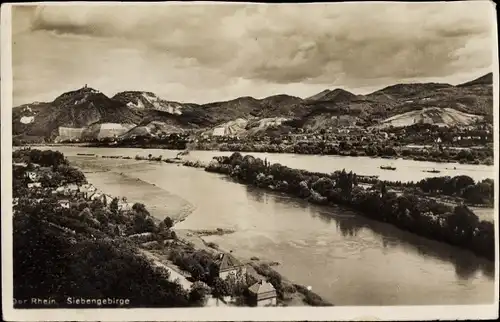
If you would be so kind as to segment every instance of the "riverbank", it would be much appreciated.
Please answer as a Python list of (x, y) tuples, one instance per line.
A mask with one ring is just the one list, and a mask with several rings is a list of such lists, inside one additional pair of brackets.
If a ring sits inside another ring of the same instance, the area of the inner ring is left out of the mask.
[[(379, 190), (383, 184), (398, 195), (410, 195), (415, 196), (421, 199), (433, 200), (440, 203), (454, 207), (461, 204), (465, 204), (476, 209), (481, 209), (481, 217), (487, 216), (487, 220), (492, 222), (494, 215), (493, 203), (494, 199), (493, 192), (493, 181), (490, 179), (475, 182), (469, 177), (464, 175), (454, 176), (429, 177), (417, 182), (406, 182), (382, 180), (377, 176), (363, 175), (357, 175), (356, 180), (359, 186), (369, 189), (374, 186)], [(159, 162), (173, 163), (179, 166), (185, 166), (199, 168), (206, 168), (210, 162), (200, 161), (195, 157), (188, 155), (181, 157), (161, 159), (163, 157), (154, 155), (144, 156), (136, 155), (135, 157), (120, 155), (102, 155), (96, 154), (92, 157), (98, 158), (117, 159), (127, 160), (132, 159), (154, 163)], [(318, 176), (323, 176), (323, 173), (314, 173)], [(341, 172), (337, 171), (333, 173), (337, 175)], [(177, 220), (185, 220), (184, 216)], [(486, 187), (489, 192), (486, 192)]]
[[(419, 170), (422, 173), (430, 173), (436, 177), (421, 176), (422, 180), (418, 181), (396, 181), (379, 178), (379, 172), (385, 178), (398, 178), (398, 171), (385, 171), (375, 167), (376, 175), (356, 175), (356, 179), (359, 184), (366, 187), (384, 185), (399, 194), (403, 193), (416, 195), (422, 198), (434, 199), (443, 203), (457, 205), (465, 203), (470, 206), (476, 207), (489, 208), (493, 209), (493, 182), (491, 179), (483, 180), (477, 179), (476, 183), (466, 175), (456, 175), (452, 176), (450, 172), (462, 173), (463, 169), (456, 169), (452, 171), (444, 170), (447, 175), (440, 175), (431, 171)], [(134, 158), (128, 155), (103, 155), (95, 154), (95, 158), (118, 159), (126, 160), (133, 159), (140, 161), (157, 162), (162, 162), (197, 168), (205, 168), (209, 165), (209, 161), (200, 161), (194, 152), (194, 156), (188, 155), (180, 157), (169, 158), (163, 159), (161, 155), (157, 156), (150, 154), (147, 156), (136, 155)], [(464, 187), (472, 185), (469, 189), (462, 191), (456, 188), (455, 180), (460, 180), (459, 186)], [(293, 154), (288, 158), (293, 162)], [(317, 175), (322, 176), (322, 172), (316, 172)], [(471, 175), (478, 175), (469, 170)], [(337, 176), (340, 171), (333, 171)], [(485, 188), (490, 192), (485, 195)], [(271, 159), (275, 156), (268, 155)], [(310, 165), (303, 162), (301, 162), (305, 165)]]
[(252, 153), (274, 153), (308, 155), (354, 156), (354, 157), (365, 156), (375, 158), (397, 159), (400, 158), (407, 160), (432, 162), (437, 163), (456, 163), (474, 165), (493, 165), (493, 149), (464, 148), (458, 149), (452, 146), (440, 149), (433, 147), (413, 147), (399, 146), (396, 144), (389, 144), (382, 146), (367, 145), (351, 146), (348, 144), (337, 145), (330, 143), (319, 141), (312, 141), (298, 144), (275, 144), (255, 142), (239, 143), (200, 143), (178, 144), (174, 145), (157, 143), (153, 144), (142, 143), (138, 144), (119, 142), (112, 143), (106, 142), (89, 143), (80, 146), (95, 147), (120, 148), (165, 149), (168, 150), (181, 150), (185, 149), (189, 146), (190, 150), (231, 152)]
[[(489, 295), (494, 280), (491, 263), (461, 249), (425, 239), (387, 224), (367, 219), (346, 207), (313, 205), (302, 199), (275, 192), (269, 192), (253, 186), (240, 184), (222, 175), (156, 161), (135, 161), (134, 156), (162, 155), (166, 158), (175, 156), (177, 152), (154, 150), (132, 150), (60, 148), (72, 164), (78, 162), (125, 174), (130, 177), (130, 184), (123, 185), (123, 176), (114, 176), (111, 181), (100, 173), (93, 175), (92, 179), (101, 186), (121, 186), (116, 195), (125, 195), (131, 201), (144, 193), (146, 187), (133, 185), (133, 180), (138, 178), (158, 188), (188, 201), (195, 208), (186, 220), (175, 225), (175, 230), (186, 229), (214, 229), (218, 227), (237, 231), (227, 235), (203, 236), (204, 241), (215, 243), (225, 250), (233, 250), (233, 254), (239, 258), (257, 257), (268, 262), (275, 261), (282, 263), (272, 269), (302, 285), (311, 286), (313, 291), (335, 305), (428, 305), (481, 304), (491, 300)], [(265, 156), (274, 162), (282, 162), (291, 167), (314, 168), (323, 171), (344, 166), (346, 159), (350, 162), (358, 160), (354, 158), (341, 158), (301, 156), (259, 155), (263, 160)], [(153, 198), (141, 198), (153, 214), (155, 208), (161, 209), (163, 205), (162, 195), (154, 193)], [(77, 153), (94, 153), (98, 155), (116, 155), (131, 156), (132, 160), (97, 158), (78, 156)], [(198, 158), (204, 161), (212, 160), (214, 153), (193, 153), (186, 158)], [(429, 167), (424, 164), (412, 165), (398, 164), (398, 168), (416, 169)], [(369, 165), (364, 167), (366, 174), (377, 166)], [(402, 265), (407, 267), (404, 273), (397, 269)], [(464, 174), (467, 167), (461, 167), (459, 172)], [(403, 180), (408, 180), (403, 172), (400, 176)], [(362, 165), (367, 160), (360, 159)], [(324, 167), (325, 162), (332, 166)]]
[[(108, 240), (127, 244), (127, 249), (137, 247), (140, 254), (145, 256), (152, 266), (167, 270), (166, 279), (179, 279), (180, 285), (184, 287), (189, 294), (179, 295), (189, 297), (188, 301), (198, 302), (191, 299), (193, 292), (206, 292), (202, 289), (211, 289), (213, 293), (218, 287), (212, 279), (203, 274), (196, 274), (191, 270), (193, 266), (183, 267), (187, 272), (182, 270), (170, 260), (165, 261), (156, 255), (171, 257), (173, 253), (182, 254), (189, 257), (193, 254), (210, 254), (204, 260), (215, 264), (215, 259), (220, 253), (230, 253), (202, 240), (202, 236), (221, 235), (235, 232), (227, 229), (179, 231), (179, 237), (174, 228), (176, 222), (181, 222), (188, 214), (183, 217), (177, 217), (175, 221), (168, 217), (163, 220), (153, 217), (144, 204), (135, 202), (119, 203), (124, 198), (112, 197), (100, 193), (88, 195), (88, 186), (99, 189), (102, 187), (88, 185), (84, 174), (75, 168), (70, 172), (75, 185), (81, 185), (81, 189), (77, 189), (70, 193), (63, 189), (60, 202), (57, 196), (57, 181), (46, 181), (36, 189), (23, 192), (19, 190), (24, 184), (18, 181), (25, 177), (26, 167), (19, 166), (15, 182), (17, 203), (20, 209), (25, 209), (31, 198), (37, 196), (36, 200), (40, 204), (50, 200), (49, 195), (56, 198), (47, 209), (50, 220), (56, 220), (48, 224), (68, 231), (77, 237), (79, 232), (89, 230), (90, 238)], [(250, 270), (249, 282), (240, 285), (243, 289), (243, 293), (233, 294), (228, 284), (226, 292), (214, 296), (230, 296), (244, 301), (232, 303), (224, 302), (231, 305), (245, 305), (246, 289), (258, 281), (272, 276), (279, 292), (279, 305), (331, 305), (317, 295), (302, 287), (286, 287), (282, 285), (294, 285), (271, 269), (263, 269), (267, 264), (263, 262), (249, 264), (248, 260), (240, 258), (241, 262), (255, 268)], [(16, 157), (19, 161), (23, 159), (30, 164), (37, 160), (32, 157), (52, 163), (56, 155), (61, 162), (69, 163), (62, 153), (49, 151), (27, 150), (17, 152)], [(85, 219), (82, 223), (73, 222), (73, 217)], [(57, 205), (69, 204), (67, 217), (64, 213), (66, 207)], [(209, 299), (205, 302), (211, 305), (218, 302)], [(145, 182), (128, 178), (136, 184)], [(219, 283), (229, 283), (228, 281), (219, 279)], [(124, 173), (113, 173), (122, 177)], [(263, 273), (257, 273), (255, 269), (260, 269)], [(198, 262), (198, 257), (190, 259)], [(18, 196), (30, 196), (28, 199)], [(50, 179), (56, 175), (51, 174)], [(157, 247), (152, 247), (152, 242)]]
[[(367, 188), (356, 187), (358, 194), (357, 198), (372, 198), (372, 202), (378, 203), (380, 208), (386, 202), (395, 203), (398, 207), (401, 202), (419, 204), (415, 210), (408, 210), (412, 207), (400, 208), (401, 212), (379, 218), (374, 218), (372, 214), (375, 205), (363, 208), (362, 201), (352, 200), (352, 191), (350, 196), (343, 195), (341, 191), (332, 196), (327, 187), (321, 187), (321, 185), (332, 185), (331, 180), (336, 180), (343, 173), (339, 171), (331, 175), (289, 169), (289, 171), (298, 171), (301, 176), (302, 192), (291, 194), (317, 204), (337, 203), (352, 207), (365, 213), (368, 217), (391, 223), (398, 227), (428, 238), (434, 239), (471, 250), (480, 255), (492, 259), (492, 253), (491, 239), (492, 235), (492, 221), (488, 222), (478, 219), (476, 215), (466, 208), (462, 214), (458, 213), (461, 208), (453, 209), (458, 205), (463, 203), (464, 199), (454, 196), (439, 195), (422, 192), (420, 188), (437, 181), (434, 179), (440, 179), (433, 189), (440, 189), (446, 182), (439, 178), (431, 178), (418, 183), (419, 184), (382, 181), (368, 176), (357, 176), (352, 174), (355, 178), (356, 184), (361, 183), (367, 184)], [(203, 168), (209, 171), (225, 174), (243, 183), (249, 183), (269, 190), (290, 193), (284, 183), (267, 178), (273, 165), (267, 163), (262, 167), (252, 174), (254, 178), (247, 182), (245, 178), (238, 177), (238, 173), (234, 173), (235, 167), (227, 163), (231, 157), (219, 157), (215, 159), (220, 163), (216, 166), (193, 160), (177, 158), (163, 160), (159, 157), (150, 156), (148, 158), (136, 156), (135, 160), (162, 161), (190, 167)], [(454, 236), (446, 229), (451, 229), (449, 225), (456, 225), (455, 221), (465, 220), (471, 222), (472, 231), (466, 233), (464, 229), (461, 237)], [(377, 194), (383, 194), (382, 189), (386, 189), (386, 197), (376, 197)], [(450, 178), (454, 180), (465, 180), (465, 177)], [(374, 192), (369, 186), (377, 187)], [(394, 197), (389, 197), (391, 193), (395, 193)], [(111, 158), (116, 158), (117, 156), (105, 156)], [(322, 178), (324, 183), (318, 183)], [(314, 180), (317, 186), (315, 191)], [(257, 164), (265, 161), (259, 160)], [(461, 183), (455, 182), (453, 186)], [(385, 205), (390, 209), (391, 205)], [(464, 236), (469, 233), (470, 237)]]
[[(149, 243), (150, 239), (145, 240), (147, 246), (146, 251), (154, 251), (156, 257), (157, 265), (164, 265), (178, 271), (181, 269), (172, 263), (168, 258), (169, 253), (174, 249), (184, 252), (193, 252), (206, 251), (214, 256), (218, 253), (228, 253), (232, 250), (222, 248), (204, 240), (203, 237), (217, 235), (219, 236), (234, 233), (234, 230), (228, 229), (204, 229), (176, 230), (175, 224), (185, 221), (194, 209), (190, 208), (185, 211), (180, 212), (174, 212), (167, 209), (162, 210), (154, 219), (157, 225), (161, 224), (162, 218), (166, 215), (173, 220), (173, 226), (171, 229), (176, 235), (176, 239), (180, 241), (185, 245), (191, 245), (194, 249), (186, 251), (183, 247), (172, 245), (166, 248), (157, 243), (153, 249)], [(284, 289), (287, 290), (283, 295), (283, 305), (331, 305), (316, 294), (297, 284), (290, 281), (275, 271), (267, 267), (268, 261), (252, 261), (246, 258), (238, 257), (240, 261), (258, 269), (262, 266), (262, 271), (267, 273), (267, 275), (252, 272), (254, 279), (267, 279), (268, 275), (279, 276), (279, 281), (285, 285)], [(101, 170), (101, 167), (93, 168), (92, 163), (87, 160), (98, 159), (127, 160), (127, 165), (117, 166), (118, 170), (112, 171), (109, 168), (107, 173), (98, 172), (100, 178), (107, 175), (122, 177), (118, 182), (122, 189), (126, 189), (127, 183), (128, 182), (136, 187), (138, 185), (142, 187), (138, 191), (151, 194), (154, 190), (159, 189), (156, 185), (147, 182), (138, 178), (127, 178), (126, 172), (121, 172), (124, 168), (133, 171), (133, 167), (128, 163), (133, 162), (164, 162), (169, 163), (169, 159), (163, 159), (160, 157), (138, 157), (132, 158), (124, 156), (110, 156), (100, 155), (82, 156), (80, 152), (80, 156), (86, 160), (85, 166), (79, 162), (75, 162), (77, 167), (84, 171), (89, 168)], [(207, 164), (192, 160), (182, 160), (182, 165), (191, 167), (204, 168)], [(96, 187), (104, 189), (110, 194), (117, 191), (112, 188), (101, 187), (95, 182)], [(138, 200), (133, 201), (142, 201), (139, 195), (137, 195)], [(154, 209), (150, 212), (153, 214), (158, 210)], [(163, 259), (158, 263), (158, 258)], [(162, 195), (167, 192), (162, 191)], [(189, 272), (185, 273), (190, 276)]]
[(367, 190), (356, 185), (356, 174), (341, 172), (330, 175), (293, 169), (276, 164), (271, 165), (265, 161), (248, 155), (244, 157), (236, 153), (229, 157), (218, 157), (205, 170), (209, 172), (214, 172), (224, 174), (242, 183), (254, 185), (260, 188), (287, 193), (292, 196), (302, 198), (317, 204), (339, 204), (348, 206), (373, 219), (393, 224), (397, 227), (427, 238), (433, 239), (470, 250), (479, 255), (494, 260), (494, 225), (490, 222), (481, 220), (465, 206), (458, 206), (454, 208), (438, 202), (407, 194), (399, 195), (390, 192), (383, 183), (378, 190)]
[(248, 258), (238, 257), (231, 249), (224, 249), (218, 245), (212, 242), (207, 242), (203, 237), (205, 236), (231, 234), (235, 231), (218, 229), (214, 230), (204, 230), (176, 229), (178, 239), (187, 245), (198, 251), (204, 251), (214, 255), (221, 253), (230, 253), (242, 263), (247, 266), (247, 274), (251, 275), (254, 280), (270, 280), (272, 284), (276, 286), (281, 298), (283, 306), (309, 305), (314, 306), (331, 306), (332, 304), (326, 301), (306, 287), (293, 282), (273, 269), (272, 266), (280, 265), (280, 263), (261, 259), (255, 256)]

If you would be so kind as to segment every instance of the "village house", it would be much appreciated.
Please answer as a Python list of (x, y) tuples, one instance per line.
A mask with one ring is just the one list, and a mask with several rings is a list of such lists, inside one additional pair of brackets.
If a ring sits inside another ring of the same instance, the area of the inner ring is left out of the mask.
[(70, 205), (69, 200), (59, 200), (59, 205), (63, 208), (69, 209)]
[(39, 179), (39, 177), (37, 173), (33, 171), (28, 171), (27, 170), (26, 175), (32, 182), (37, 182)]
[(39, 182), (31, 182), (33, 183), (28, 183), (27, 186), (29, 189), (41, 188), (41, 183)]
[(57, 188), (52, 192), (58, 194), (63, 194), (65, 190), (65, 188), (63, 187), (59, 187)]
[(103, 198), (105, 198), (102, 193), (96, 192), (92, 194), (89, 194), (87, 199), (91, 200), (95, 200), (100, 199), (98, 200), (104, 201)]
[(70, 196), (71, 195), (75, 195), (78, 191), (79, 193), (79, 187), (75, 184), (69, 184), (64, 187), (64, 195)]
[(215, 262), (218, 268), (219, 276), (223, 280), (227, 278), (231, 274), (236, 274), (246, 275), (246, 266), (240, 262), (229, 253), (219, 254), (219, 258)]
[(89, 184), (85, 184), (81, 186), (80, 187), (80, 193), (82, 193), (83, 197), (87, 199), (97, 190), (93, 185)]
[(121, 211), (130, 211), (132, 209), (133, 203), (130, 203), (125, 200), (127, 199), (120, 199), (118, 202), (118, 209)]
[(91, 184), (85, 184), (81, 186), (81, 189), (87, 191), (85, 192), (91, 193), (95, 192), (97, 189)]
[(277, 294), (276, 290), (272, 284), (268, 282), (262, 280), (249, 287), (250, 299), (253, 304), (259, 306), (276, 306), (277, 302)]

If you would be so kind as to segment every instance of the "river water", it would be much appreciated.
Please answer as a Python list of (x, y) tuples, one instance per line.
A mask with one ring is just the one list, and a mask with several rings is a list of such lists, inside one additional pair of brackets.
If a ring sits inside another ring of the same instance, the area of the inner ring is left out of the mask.
[[(314, 206), (303, 201), (232, 182), (223, 176), (198, 169), (163, 163), (78, 156), (77, 153), (95, 153), (101, 155), (148, 155), (170, 157), (175, 156), (175, 151), (149, 149), (121, 149), (60, 147), (46, 147), (63, 152), (72, 163), (84, 170), (89, 181), (104, 192), (145, 203), (152, 214), (158, 218), (188, 216), (185, 220), (176, 225), (176, 229), (207, 229), (220, 228), (235, 229), (235, 233), (222, 236), (205, 237), (224, 249), (231, 250), (239, 257), (249, 258), (254, 256), (282, 263), (274, 268), (293, 282), (312, 287), (315, 292), (336, 305), (426, 305), (485, 304), (494, 302), (494, 266), (492, 262), (477, 257), (470, 252), (422, 238), (383, 223), (372, 221), (344, 208)], [(325, 172), (345, 168), (361, 174), (380, 174), (381, 178), (392, 180), (418, 180), (430, 174), (418, 170), (429, 168), (458, 168), (449, 175), (466, 174), (477, 180), (493, 176), (493, 167), (441, 164), (400, 160), (392, 161), (398, 169), (390, 174), (376, 169), (388, 160), (363, 158), (346, 158), (330, 156), (304, 156), (261, 154), (269, 160), (293, 167)], [(215, 155), (230, 154), (222, 152), (196, 151), (191, 153), (193, 157), (207, 161)]]

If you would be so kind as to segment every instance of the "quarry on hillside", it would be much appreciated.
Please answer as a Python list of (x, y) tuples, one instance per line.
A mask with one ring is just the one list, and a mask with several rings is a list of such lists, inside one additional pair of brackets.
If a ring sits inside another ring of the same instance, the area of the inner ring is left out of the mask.
[(432, 124), (440, 126), (470, 125), (482, 119), (483, 117), (479, 115), (469, 114), (450, 108), (435, 108), (425, 108), (396, 115), (382, 121), (377, 127), (385, 128), (390, 126), (399, 127), (409, 126), (418, 123), (423, 123)]
[(135, 126), (135, 124), (104, 123), (102, 124), (97, 124), (87, 127), (78, 128), (64, 127), (58, 127), (58, 137), (56, 138), (56, 142), (67, 141), (81, 140), (83, 139), (87, 140), (109, 138), (117, 137), (127, 132)]
[(236, 135), (241, 135), (246, 131), (246, 127), (248, 123), (247, 119), (239, 118), (238, 119), (226, 122), (208, 130), (202, 133), (203, 135), (212, 136), (221, 136)]
[(178, 103), (166, 101), (162, 99), (153, 93), (147, 92), (123, 92), (118, 94), (113, 98), (117, 99), (126, 104), (127, 107), (134, 109), (149, 109), (169, 113), (169, 114), (180, 115), (182, 114), (182, 105)]
[(203, 135), (210, 136), (239, 136), (254, 135), (259, 132), (264, 131), (268, 128), (274, 126), (280, 126), (284, 122), (289, 120), (289, 118), (280, 117), (276, 117), (272, 118), (252, 119), (248, 120), (241, 118), (224, 123), (210, 129), (204, 132), (203, 131)]
[(127, 132), (121, 135), (121, 139), (125, 139), (137, 137), (158, 137), (162, 135), (174, 133), (179, 133), (184, 131), (184, 129), (178, 127), (173, 125), (168, 124), (164, 122), (153, 121), (145, 125), (138, 126), (131, 129)]

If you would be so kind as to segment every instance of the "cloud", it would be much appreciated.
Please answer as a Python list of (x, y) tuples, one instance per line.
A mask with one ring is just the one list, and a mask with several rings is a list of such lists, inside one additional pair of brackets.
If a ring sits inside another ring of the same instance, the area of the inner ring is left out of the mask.
[[(52, 57), (75, 72), (74, 78), (90, 78), (87, 67), (98, 65), (100, 69), (120, 78), (114, 80), (131, 85), (138, 83), (127, 78), (140, 76), (150, 81), (144, 85), (161, 87), (151, 82), (179, 83), (201, 93), (224, 87), (230, 88), (239, 80), (247, 80), (248, 90), (253, 86), (263, 89), (265, 84), (281, 88), (288, 84), (301, 83), (311, 88), (339, 85), (356, 88), (380, 85), (384, 82), (439, 77), (446, 77), (492, 67), (491, 49), (493, 41), (491, 14), (493, 8), (489, 2), (447, 2), (443, 3), (352, 3), (285, 5), (242, 4), (222, 5), (197, 4), (193, 5), (103, 5), (39, 6), (14, 13), (14, 21), (24, 21), (28, 28), (17, 28), (19, 35), (13, 38), (26, 42), (21, 47), (27, 50), (36, 42), (42, 54)], [(19, 54), (18, 64), (34, 64), (41, 68), (41, 62), (34, 62), (35, 57)], [(131, 50), (135, 55), (117, 54), (121, 50)], [(49, 48), (48, 43), (56, 48)]]

